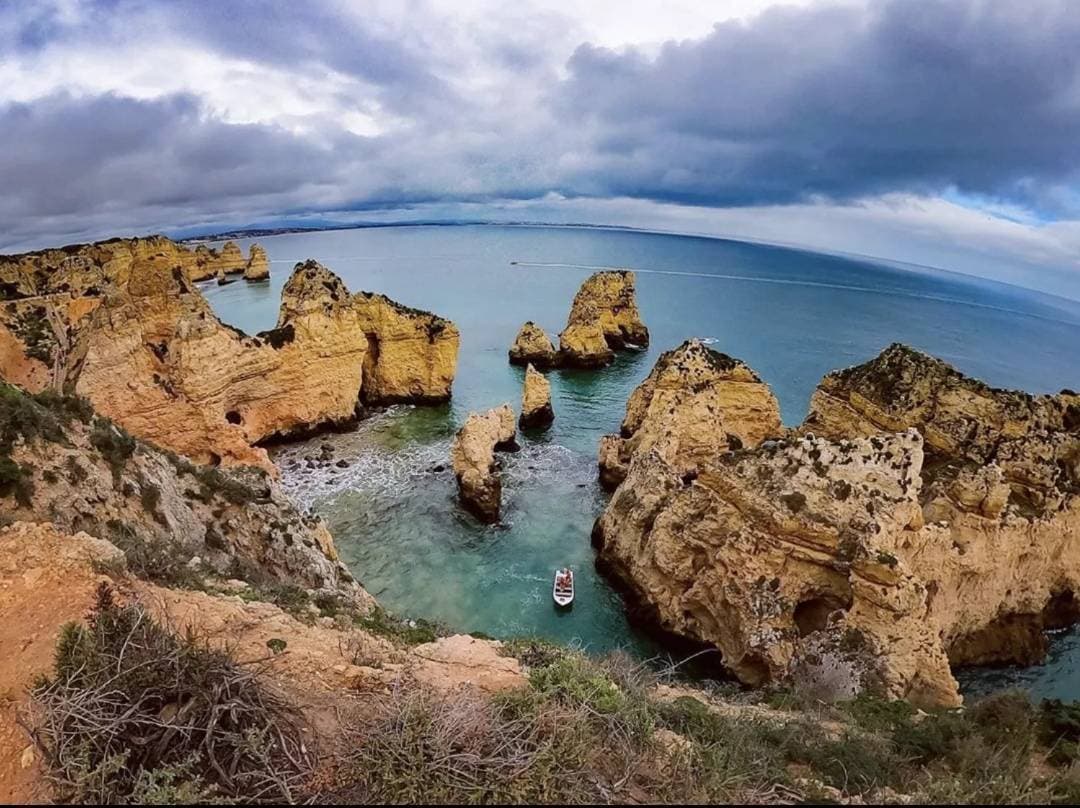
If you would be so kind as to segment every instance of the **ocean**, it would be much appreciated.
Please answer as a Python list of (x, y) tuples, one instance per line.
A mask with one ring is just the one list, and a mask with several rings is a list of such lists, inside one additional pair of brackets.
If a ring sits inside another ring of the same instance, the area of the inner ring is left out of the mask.
[[(595, 481), (598, 438), (619, 428), (628, 394), (646, 376), (659, 354), (694, 336), (749, 364), (772, 386), (788, 425), (802, 421), (813, 389), (826, 372), (868, 360), (896, 340), (928, 352), (993, 385), (1042, 393), (1080, 387), (1080, 303), (940, 270), (737, 241), (600, 228), (467, 225), (376, 228), (277, 235), (258, 239), (272, 259), (269, 284), (205, 284), (204, 291), (222, 320), (251, 333), (274, 326), (282, 287), (294, 263), (313, 257), (340, 275), (352, 291), (370, 290), (452, 319), (462, 332), (461, 349), (452, 402), (442, 407), (395, 407), (362, 423), (356, 430), (275, 449), (287, 491), (326, 518), (343, 558), (370, 592), (392, 611), (438, 621), (454, 629), (499, 637), (538, 635), (600, 652), (621, 648), (645, 657), (662, 651), (627, 624), (619, 597), (593, 569), (589, 532), (606, 499)], [(523, 321), (533, 320), (557, 337), (579, 284), (592, 272), (613, 266), (638, 272), (638, 304), (652, 337), (648, 352), (624, 354), (607, 370), (550, 372), (556, 421), (547, 433), (524, 435), (522, 452), (503, 456), (504, 524), (486, 528), (460, 510), (448, 458), (451, 438), (469, 412), (509, 402), (519, 411), (523, 370), (508, 365), (506, 353)], [(1052, 664), (1035, 669), (963, 672), (966, 693), (1018, 684), (1038, 695), (1080, 698), (1080, 639), (1070, 631), (1054, 639)], [(552, 572), (565, 564), (577, 571), (577, 602), (568, 613), (554, 610), (549, 597)], [(326, 442), (350, 465), (319, 470), (288, 467)]]

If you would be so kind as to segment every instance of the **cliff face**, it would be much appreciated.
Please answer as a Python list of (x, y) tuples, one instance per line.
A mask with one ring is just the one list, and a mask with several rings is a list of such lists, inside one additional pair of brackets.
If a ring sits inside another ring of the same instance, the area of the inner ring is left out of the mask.
[[(273, 470), (263, 450), (252, 445), (267, 438), (353, 417), (358, 403), (427, 402), (448, 399), (456, 364), (458, 333), (452, 323), (424, 312), (407, 309), (380, 295), (350, 294), (338, 277), (314, 261), (298, 265), (284, 290), (277, 328), (251, 338), (221, 323), (192, 282), (192, 274), (177, 255), (194, 255), (163, 238), (115, 242), (112, 258), (67, 275), (39, 272), (51, 293), (7, 301), (0, 319), (0, 368), (8, 380), (38, 391), (48, 386), (76, 391), (135, 435), (184, 454), (201, 463), (260, 466)], [(94, 244), (84, 249), (99, 258)]]
[(766, 438), (778, 436), (782, 430), (778, 404), (769, 387), (743, 362), (707, 348), (698, 341), (692, 340), (661, 356), (648, 377), (630, 396), (619, 435), (602, 438), (599, 455), (600, 479), (605, 488), (612, 490), (624, 479), (632, 456), (639, 452), (654, 450), (681, 474), (694, 472), (699, 464), (731, 449), (751, 448)]
[[(227, 275), (242, 273), (249, 262), (234, 242), (227, 242), (220, 251), (203, 245), (190, 249), (163, 236), (156, 235), (142, 238), (117, 239), (48, 249), (24, 254), (0, 256), (0, 298), (7, 300), (53, 294), (63, 294), (77, 297), (86, 294), (93, 296), (103, 294), (109, 276), (120, 273), (151, 257), (166, 256), (172, 264), (181, 267), (191, 281), (201, 281), (216, 277), (219, 271)], [(266, 256), (260, 246), (257, 250)]]
[(573, 367), (599, 367), (610, 363), (614, 357), (614, 351), (630, 347), (648, 346), (649, 334), (641, 319), (636, 303), (635, 274), (629, 270), (597, 272), (585, 281), (575, 296), (565, 329), (560, 335), (560, 364)]
[(146, 567), (143, 573), (178, 575), (190, 567), (193, 573), (245, 579), (252, 583), (279, 582), (344, 596), (357, 606), (367, 607), (374, 603), (338, 560), (331, 535), (319, 519), (301, 515), (264, 472), (250, 469), (240, 473), (195, 466), (184, 459), (132, 438), (106, 419), (96, 416), (86, 401), (49, 395), (32, 397), (4, 384), (0, 391), (0, 512), (6, 520), (49, 522), (71, 532), (81, 531), (116, 544)]
[(516, 432), (514, 416), (509, 403), (481, 414), (472, 412), (457, 434), (451, 449), (452, 466), (458, 483), (460, 500), (463, 506), (484, 523), (494, 523), (499, 520), (501, 503), (501, 481), (497, 471), (496, 451), (514, 448)]
[(294, 282), (308, 270), (298, 270), (283, 291), (282, 316), (276, 329), (251, 338), (223, 325), (182, 272), (174, 272), (167, 257), (142, 262), (137, 272), (117, 281), (118, 293), (108, 296), (92, 316), (83, 336), (84, 352), (74, 391), (88, 398), (101, 413), (111, 417), (135, 435), (191, 457), (195, 462), (270, 466), (264, 451), (251, 445), (270, 436), (353, 416), (359, 393), (366, 345), (340, 279), (331, 284)]
[(1079, 614), (1073, 596), (1080, 582), (1080, 530), (1073, 461), (1080, 452), (1074, 395), (1035, 397), (993, 389), (965, 377), (938, 360), (895, 345), (870, 363), (826, 376), (815, 396), (802, 434), (699, 462), (695, 476), (687, 475), (657, 448), (637, 452), (594, 533), (601, 561), (633, 592), (641, 615), (678, 634), (719, 647), (726, 664), (746, 682), (787, 681), (820, 697), (847, 697), (865, 689), (926, 704), (949, 705), (960, 702), (949, 664), (1037, 661), (1044, 650), (1043, 630), (1075, 620)]
[(363, 402), (375, 405), (405, 402), (422, 403), (440, 403), (449, 399), (456, 368), (460, 336), (456, 326), (450, 321), (429, 313), (403, 306), (380, 294), (360, 292), (352, 297), (351, 304), (366, 342), (367, 352), (364, 364)]

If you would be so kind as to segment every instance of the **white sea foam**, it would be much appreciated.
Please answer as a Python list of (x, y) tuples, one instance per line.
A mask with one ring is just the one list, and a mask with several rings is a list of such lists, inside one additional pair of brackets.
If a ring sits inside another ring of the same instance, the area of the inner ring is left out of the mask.
[[(361, 492), (382, 500), (394, 500), (406, 495), (416, 496), (415, 487), (426, 482), (448, 485), (452, 479), (450, 460), (451, 438), (444, 438), (428, 443), (418, 443), (395, 449), (380, 446), (372, 434), (386, 424), (381, 414), (353, 432), (336, 435), (326, 435), (281, 448), (275, 452), (275, 460), (282, 469), (281, 485), (297, 503), (306, 508), (315, 507), (350, 491)], [(499, 454), (505, 495), (513, 496), (514, 490), (557, 478), (568, 485), (583, 485), (595, 481), (595, 463), (589, 458), (558, 444), (526, 444), (519, 452)], [(309, 464), (307, 458), (319, 459), (324, 442), (335, 448), (328, 462)], [(339, 460), (348, 464), (344, 468), (337, 466)]]

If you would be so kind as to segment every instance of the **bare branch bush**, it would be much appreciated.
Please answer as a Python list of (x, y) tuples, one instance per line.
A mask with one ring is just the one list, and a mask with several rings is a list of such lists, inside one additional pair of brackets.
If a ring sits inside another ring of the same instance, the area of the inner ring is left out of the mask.
[(58, 798), (64, 801), (103, 803), (189, 800), (294, 801), (300, 796), (314, 766), (314, 752), (306, 741), (299, 715), (268, 680), (261, 665), (241, 665), (225, 652), (212, 649), (189, 631), (180, 635), (156, 623), (140, 605), (117, 605), (107, 584), (98, 590), (98, 600), (85, 625), (72, 623), (64, 626), (56, 651), (54, 676), (36, 682), (26, 725), (42, 752)]

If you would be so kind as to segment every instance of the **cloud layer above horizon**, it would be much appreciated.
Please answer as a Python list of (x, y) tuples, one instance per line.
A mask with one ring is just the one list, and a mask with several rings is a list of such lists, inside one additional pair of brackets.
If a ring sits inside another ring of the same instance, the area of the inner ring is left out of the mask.
[(562, 0), (366, 3), (325, 0), (297, 3), (118, 0), (55, 0), (0, 5), (0, 126), (6, 147), (0, 151), (0, 247), (11, 249), (124, 233), (317, 217), (340, 219), (474, 218), (612, 223), (747, 236), (936, 264), (1080, 297), (1080, 17), (1069, 0), (847, 0), (772, 7), (764, 0), (712, 4), (716, 21), (694, 4), (636, 4), (632, 14), (604, 1), (584, 10)]

